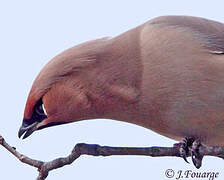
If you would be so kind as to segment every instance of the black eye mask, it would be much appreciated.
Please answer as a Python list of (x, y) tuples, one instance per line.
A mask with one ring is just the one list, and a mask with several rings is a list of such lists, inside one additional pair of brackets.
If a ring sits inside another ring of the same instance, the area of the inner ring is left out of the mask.
[(24, 134), (23, 139), (27, 137), (33, 133), (36, 129), (36, 125), (41, 122), (45, 119), (47, 118), (47, 116), (44, 112), (42, 99), (40, 99), (36, 104), (34, 107), (33, 112), (33, 113), (30, 119), (23, 119), (23, 123), (19, 131), (18, 136), (21, 137), (25, 132), (25, 136)]
[(43, 104), (42, 97), (36, 104), (34, 107), (33, 113), (31, 118), (33, 121), (34, 122), (40, 122), (47, 118), (47, 116), (44, 111), (43, 106)]

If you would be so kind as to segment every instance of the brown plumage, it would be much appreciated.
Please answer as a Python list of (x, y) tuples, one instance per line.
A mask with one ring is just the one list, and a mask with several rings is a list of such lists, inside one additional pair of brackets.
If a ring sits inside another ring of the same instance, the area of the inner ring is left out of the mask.
[[(183, 16), (166, 16), (153, 19), (131, 30), (111, 39), (107, 38), (90, 41), (67, 50), (54, 58), (44, 67), (34, 82), (27, 101), (24, 116), (23, 124), (19, 132), (19, 136), (26, 132), (24, 138), (30, 135), (33, 131), (57, 124), (73, 122), (80, 120), (102, 118), (111, 119), (133, 123), (153, 130), (165, 136), (178, 140), (187, 137), (193, 137), (201, 140), (206, 145), (224, 145), (224, 24), (202, 18)], [(46, 110), (44, 114), (42, 102)]]

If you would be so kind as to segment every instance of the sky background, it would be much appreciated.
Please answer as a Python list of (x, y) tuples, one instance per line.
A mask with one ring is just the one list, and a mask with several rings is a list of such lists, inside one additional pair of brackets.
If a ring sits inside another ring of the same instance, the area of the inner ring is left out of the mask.
[[(43, 0), (33, 1), (24, 0), (14, 1), (8, 0), (6, 1), (0, 0), (0, 83), (0, 96), (1, 100), (0, 107), (1, 116), (0, 121), (0, 134), (5, 138), (7, 142), (16, 147), (18, 151), (32, 158), (47, 161), (66, 155), (71, 151), (75, 144), (81, 142), (112, 146), (130, 146), (134, 147), (149, 146), (171, 146), (177, 142), (157, 134), (148, 129), (135, 125), (108, 120), (98, 120), (84, 121), (45, 129), (34, 133), (28, 139), (22, 140), (17, 138), (17, 133), (22, 121), (24, 108), (27, 96), (33, 81), (44, 65), (52, 58), (64, 50), (85, 41), (107, 36), (115, 36), (139, 25), (154, 17), (165, 15), (185, 15), (198, 16), (224, 22), (224, 1), (220, 0), (209, 1), (197, 0), (190, 0), (186, 1), (174, 0), (167, 1), (163, 0), (149, 1), (151, 0), (139, 1), (123, 1), (119, 0), (107, 1), (90, 0), (58, 1)], [(193, 166), (192, 161), (189, 165), (179, 158), (159, 157), (122, 156), (102, 157), (82, 156), (71, 165), (49, 172), (48, 180), (74, 179), (121, 180), (125, 179), (132, 180), (139, 179), (143, 180), (156, 179), (167, 179), (164, 174), (167, 169), (172, 169), (176, 172), (179, 170), (191, 170), (197, 172), (220, 172), (218, 179), (224, 179), (224, 160), (211, 157), (205, 157), (202, 168), (198, 170)], [(4, 148), (0, 147), (0, 179), (8, 180), (17, 179), (35, 179), (38, 173), (36, 169), (24, 164), (20, 162), (10, 154)]]

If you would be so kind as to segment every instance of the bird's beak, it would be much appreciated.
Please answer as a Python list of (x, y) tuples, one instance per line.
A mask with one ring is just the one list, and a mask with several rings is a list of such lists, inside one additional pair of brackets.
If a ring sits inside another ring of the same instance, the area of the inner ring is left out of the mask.
[(18, 135), (19, 139), (23, 134), (25, 135), (21, 138), (23, 139), (27, 138), (29, 136), (36, 130), (37, 130), (38, 126), (38, 122), (34, 122), (33, 124), (29, 125), (27, 125), (27, 124), (23, 122), (23, 123), (19, 130)]

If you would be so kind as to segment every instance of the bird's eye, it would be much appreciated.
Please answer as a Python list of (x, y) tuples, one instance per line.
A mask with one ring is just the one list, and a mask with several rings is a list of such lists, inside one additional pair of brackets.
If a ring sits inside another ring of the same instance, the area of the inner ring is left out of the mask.
[(35, 109), (36, 113), (39, 115), (47, 115), (45, 108), (43, 103), (39, 104), (38, 104)]

